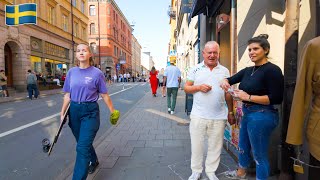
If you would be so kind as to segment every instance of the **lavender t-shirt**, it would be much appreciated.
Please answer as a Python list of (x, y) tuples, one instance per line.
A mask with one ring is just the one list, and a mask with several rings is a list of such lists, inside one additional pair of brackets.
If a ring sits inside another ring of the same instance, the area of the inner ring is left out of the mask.
[(71, 101), (78, 102), (93, 102), (97, 101), (99, 97), (99, 93), (107, 93), (107, 89), (105, 79), (103, 74), (99, 69), (92, 66), (89, 67), (85, 69), (82, 69), (78, 67), (74, 67), (69, 70), (66, 77), (63, 89), (64, 92), (69, 92), (70, 94)]

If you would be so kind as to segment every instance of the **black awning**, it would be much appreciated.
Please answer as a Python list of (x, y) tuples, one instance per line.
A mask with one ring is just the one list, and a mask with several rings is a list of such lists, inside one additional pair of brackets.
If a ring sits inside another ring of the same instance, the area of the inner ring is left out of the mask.
[(193, 0), (193, 4), (190, 15), (191, 15), (191, 18), (202, 13), (206, 13), (207, 1), (208, 0)]
[(207, 16), (214, 16), (215, 13), (219, 10), (223, 3), (223, 0), (193, 0), (193, 4), (190, 15), (191, 17), (189, 18), (191, 18), (198, 15), (202, 13)]

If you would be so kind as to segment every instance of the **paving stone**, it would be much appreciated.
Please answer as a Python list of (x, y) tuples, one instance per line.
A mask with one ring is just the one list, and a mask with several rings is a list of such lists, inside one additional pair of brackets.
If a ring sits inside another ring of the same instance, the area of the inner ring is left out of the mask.
[(172, 134), (157, 134), (156, 137), (156, 139), (161, 139), (166, 140), (173, 139), (172, 136)]
[(130, 147), (145, 147), (145, 145), (146, 141), (144, 140), (128, 140), (127, 145), (125, 146)]
[(100, 164), (99, 166), (101, 166), (98, 168), (113, 168), (117, 161), (119, 157), (106, 157), (108, 158), (101, 159), (99, 160)]
[(147, 140), (145, 146), (146, 147), (163, 147), (163, 140)]
[(154, 140), (155, 138), (155, 134), (142, 134), (140, 135), (138, 140)]

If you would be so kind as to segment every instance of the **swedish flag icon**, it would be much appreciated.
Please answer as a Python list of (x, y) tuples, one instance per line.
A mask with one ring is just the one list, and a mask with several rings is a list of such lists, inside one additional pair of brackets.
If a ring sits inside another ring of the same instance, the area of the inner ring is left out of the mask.
[(36, 24), (37, 22), (37, 5), (34, 3), (25, 3), (27, 4), (11, 5), (6, 5), (6, 19), (6, 25), (10, 26), (14, 26), (24, 24)]

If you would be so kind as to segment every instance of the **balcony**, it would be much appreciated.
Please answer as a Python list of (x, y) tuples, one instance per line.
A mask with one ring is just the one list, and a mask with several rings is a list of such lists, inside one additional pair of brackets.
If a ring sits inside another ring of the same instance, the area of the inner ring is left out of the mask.
[(172, 6), (169, 6), (168, 11), (169, 12), (167, 12), (169, 17), (175, 19), (176, 19), (176, 12)]

